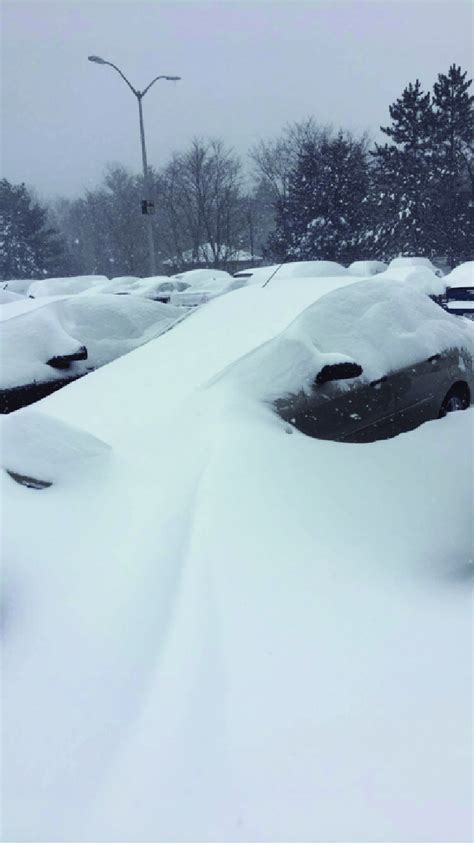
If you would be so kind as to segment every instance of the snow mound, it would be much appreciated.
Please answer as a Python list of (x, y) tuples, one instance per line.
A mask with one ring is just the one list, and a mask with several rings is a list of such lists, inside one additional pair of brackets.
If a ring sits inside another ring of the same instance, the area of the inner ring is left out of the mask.
[(62, 372), (45, 363), (54, 356), (72, 354), (85, 345), (88, 352), (87, 360), (72, 363), (66, 372), (67, 376), (81, 375), (90, 370), (104, 365), (158, 336), (182, 316), (182, 311), (160, 303), (138, 298), (129, 299), (105, 294), (92, 294), (44, 300), (29, 300), (4, 306), (2, 310), (1, 354), (0, 384), (2, 388), (14, 387), (34, 381), (50, 381), (61, 377)]
[(444, 279), (444, 281), (447, 287), (474, 287), (474, 261), (468, 261), (454, 268)]
[(474, 326), (456, 320), (428, 298), (414, 290), (408, 294), (405, 286), (395, 283), (382, 286), (375, 280), (355, 284), (333, 291), (309, 307), (276, 337), (231, 365), (209, 382), (209, 386), (228, 379), (253, 397), (270, 401), (286, 394), (309, 389), (314, 379), (324, 365), (342, 362), (355, 362), (363, 367), (363, 379), (375, 380), (390, 372), (420, 361), (449, 348), (460, 346), (473, 352)]
[(27, 408), (0, 418), (1, 465), (6, 470), (40, 480), (54, 483), (70, 471), (72, 466), (76, 466), (86, 460), (102, 456), (110, 451), (109, 445), (85, 431), (54, 419), (43, 413)]
[(348, 268), (349, 274), (356, 276), (372, 276), (384, 272), (387, 268), (387, 264), (381, 261), (375, 260), (359, 260), (353, 262)]
[(60, 295), (67, 295), (81, 293), (92, 288), (101, 283), (108, 281), (107, 276), (97, 275), (88, 275), (84, 276), (44, 279), (31, 282), (27, 290), (28, 296), (38, 297)]

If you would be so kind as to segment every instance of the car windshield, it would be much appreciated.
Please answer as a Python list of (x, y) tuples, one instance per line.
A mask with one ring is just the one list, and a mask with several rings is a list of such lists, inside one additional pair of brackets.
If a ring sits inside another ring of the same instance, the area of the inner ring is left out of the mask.
[(447, 296), (448, 300), (474, 301), (474, 287), (469, 288), (467, 287), (452, 288), (453, 287), (447, 289)]

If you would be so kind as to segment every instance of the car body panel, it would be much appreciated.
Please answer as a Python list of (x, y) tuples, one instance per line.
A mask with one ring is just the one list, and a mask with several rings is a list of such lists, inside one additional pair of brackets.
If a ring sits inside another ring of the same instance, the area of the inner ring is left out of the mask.
[(279, 416), (303, 433), (320, 439), (343, 440), (351, 442), (367, 442), (388, 438), (417, 427), (423, 423), (438, 417), (445, 397), (455, 385), (465, 385), (470, 399), (474, 394), (474, 381), (472, 371), (472, 357), (467, 350), (452, 348), (410, 366), (391, 372), (372, 382), (368, 382), (363, 375), (358, 378), (318, 386), (315, 382), (308, 394), (303, 391), (276, 400), (273, 404)]

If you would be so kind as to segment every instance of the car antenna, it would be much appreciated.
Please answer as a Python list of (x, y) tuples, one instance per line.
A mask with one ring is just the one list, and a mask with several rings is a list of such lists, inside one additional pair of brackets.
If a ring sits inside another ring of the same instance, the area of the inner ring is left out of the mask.
[(289, 256), (287, 253), (284, 258), (282, 262), (278, 265), (274, 271), (262, 286), (262, 290), (271, 281), (276, 274), (287, 261)]

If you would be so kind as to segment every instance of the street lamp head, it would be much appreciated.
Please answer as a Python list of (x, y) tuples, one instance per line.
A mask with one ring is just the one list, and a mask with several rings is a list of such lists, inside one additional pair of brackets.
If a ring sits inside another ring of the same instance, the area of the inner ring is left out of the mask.
[(181, 77), (177, 76), (165, 76), (165, 79), (169, 81), (177, 81), (181, 80)]
[(103, 59), (101, 57), (94, 55), (88, 56), (88, 58), (89, 61), (101, 64), (107, 64), (107, 62)]

